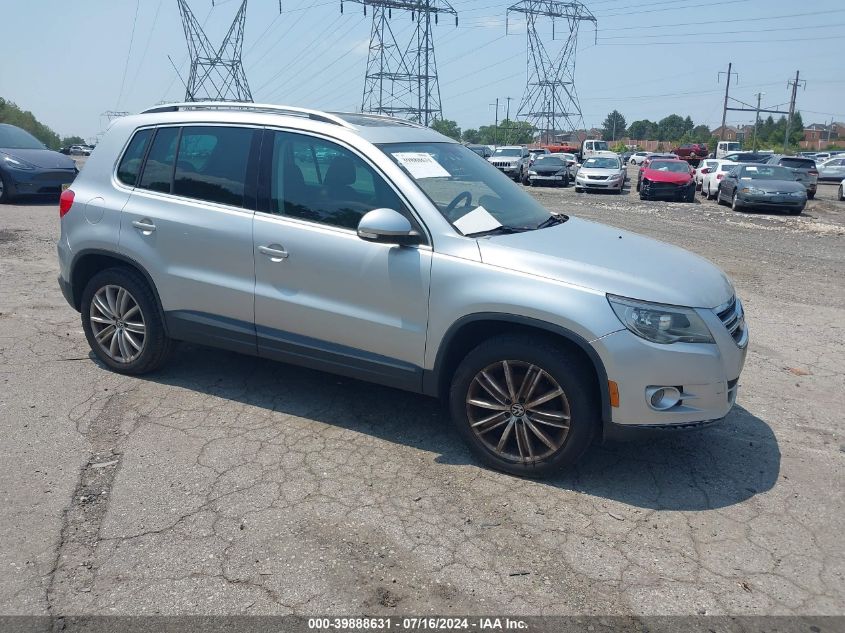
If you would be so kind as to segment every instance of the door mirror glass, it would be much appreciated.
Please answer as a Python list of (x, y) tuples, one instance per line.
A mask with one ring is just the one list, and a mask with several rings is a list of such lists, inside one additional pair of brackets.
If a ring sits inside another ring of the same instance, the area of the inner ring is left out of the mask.
[(391, 244), (404, 245), (420, 244), (421, 238), (420, 234), (414, 230), (409, 220), (403, 215), (393, 209), (385, 208), (379, 208), (368, 212), (361, 219), (357, 228), (358, 237), (366, 241)]

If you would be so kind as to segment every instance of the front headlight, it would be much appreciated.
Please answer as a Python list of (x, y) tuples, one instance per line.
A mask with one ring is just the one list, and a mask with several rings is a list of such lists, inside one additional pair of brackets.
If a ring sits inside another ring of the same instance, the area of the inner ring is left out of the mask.
[(739, 190), (744, 193), (760, 195), (765, 194), (764, 190), (751, 186), (747, 186), (749, 187), (744, 187)]
[(530, 175), (537, 175), (537, 172), (533, 170), (529, 170), (528, 173)]
[(31, 170), (35, 169), (35, 166), (30, 164), (27, 162), (20, 159), (17, 159), (7, 155), (3, 155), (3, 159), (7, 166), (14, 169), (23, 170)]
[(799, 197), (803, 198), (806, 197), (806, 192), (802, 191), (794, 191), (796, 192), (791, 192), (790, 195), (794, 197)]
[(647, 302), (611, 295), (606, 295), (611, 307), (624, 326), (637, 336), (656, 343), (669, 344), (678, 342), (697, 343), (715, 343), (705, 323), (693, 309), (679, 306), (673, 306)]

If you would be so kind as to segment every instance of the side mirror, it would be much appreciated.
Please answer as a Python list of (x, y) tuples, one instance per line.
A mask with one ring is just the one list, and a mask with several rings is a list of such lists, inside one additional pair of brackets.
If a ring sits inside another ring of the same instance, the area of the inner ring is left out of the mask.
[(421, 243), (421, 235), (414, 230), (409, 220), (397, 211), (387, 208), (379, 208), (368, 212), (360, 220), (357, 229), (357, 236), (366, 241), (380, 243), (403, 245), (412, 245)]

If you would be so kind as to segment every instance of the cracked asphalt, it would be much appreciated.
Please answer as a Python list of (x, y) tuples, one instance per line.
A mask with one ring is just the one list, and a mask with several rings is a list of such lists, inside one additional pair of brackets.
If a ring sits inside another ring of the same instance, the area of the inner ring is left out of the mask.
[(59, 225), (56, 204), (27, 201), (0, 209), (0, 614), (517, 614), (616, 614), (845, 615), (845, 439), (842, 434), (845, 394), (845, 203), (834, 202), (835, 186), (825, 185), (802, 217), (732, 212), (711, 202), (688, 204), (641, 202), (627, 191), (622, 196), (578, 194), (568, 190), (530, 190), (548, 207), (664, 239), (706, 256), (730, 273), (746, 306), (752, 341), (735, 408), (722, 423), (702, 430), (594, 447), (578, 467), (540, 483), (485, 470), (472, 461), (436, 401), (335, 376), (189, 345), (180, 345), (170, 365), (155, 375), (135, 379), (114, 374), (92, 360), (78, 318), (58, 291), (55, 246)]

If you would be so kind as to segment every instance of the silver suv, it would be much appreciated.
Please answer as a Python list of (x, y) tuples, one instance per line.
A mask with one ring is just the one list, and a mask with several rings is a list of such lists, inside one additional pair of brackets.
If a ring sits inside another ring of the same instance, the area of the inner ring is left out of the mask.
[(687, 427), (724, 417), (733, 406), (748, 339), (742, 307), (727, 276), (711, 263), (684, 250), (624, 231), (548, 211), (475, 152), (422, 126), (376, 115), (327, 113), (274, 106), (219, 104), (181, 104), (158, 107), (116, 120), (60, 203), (59, 283), (70, 305), (81, 312), (84, 331), (95, 356), (115, 372), (140, 375), (162, 366), (174, 341), (189, 341), (298, 364), (446, 399), (457, 428), (483, 463), (519, 475), (540, 476), (575, 462), (595, 438), (628, 428)]

